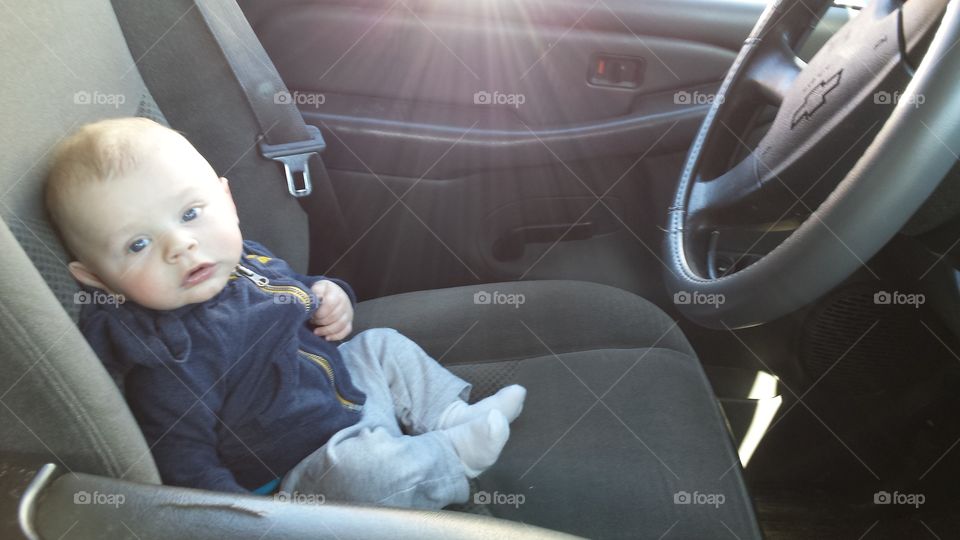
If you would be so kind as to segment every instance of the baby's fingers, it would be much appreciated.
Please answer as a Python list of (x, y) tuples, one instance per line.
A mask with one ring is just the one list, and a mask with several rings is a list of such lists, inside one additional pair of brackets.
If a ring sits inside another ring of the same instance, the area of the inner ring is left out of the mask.
[(348, 317), (341, 317), (341, 318), (332, 323), (316, 327), (314, 330), (314, 334), (329, 340), (333, 341), (342, 339), (348, 335), (352, 330), (352, 320)]
[(344, 339), (349, 336), (352, 331), (352, 323), (347, 322), (342, 330), (325, 338), (329, 341), (339, 341)]
[(330, 310), (323, 313), (315, 312), (314, 323), (319, 326), (326, 326), (334, 324), (345, 319), (350, 318), (350, 311), (347, 306), (331, 306)]
[(312, 314), (310, 319), (313, 324), (318, 326), (325, 324), (324, 319), (329, 319), (325, 322), (329, 322), (330, 316), (334, 314), (334, 307), (326, 303), (321, 303), (319, 307)]

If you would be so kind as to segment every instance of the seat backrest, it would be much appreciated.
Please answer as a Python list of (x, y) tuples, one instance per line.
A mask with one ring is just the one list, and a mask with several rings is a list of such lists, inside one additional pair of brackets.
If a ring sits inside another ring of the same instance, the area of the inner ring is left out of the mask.
[(0, 115), (4, 119), (0, 139), (0, 247), (5, 262), (0, 267), (0, 412), (0, 456), (17, 455), (57, 463), (72, 471), (80, 471), (146, 482), (160, 482), (148, 448), (119, 391), (74, 324), (80, 307), (73, 299), (79, 289), (66, 270), (67, 256), (48, 222), (42, 204), (42, 186), (51, 150), (64, 136), (86, 122), (108, 117), (140, 115), (164, 121), (145, 85), (128, 50), (110, 3), (106, 0), (78, 2), (25, 1), (5, 2), (0, 19), (0, 71)]
[(256, 150), (257, 127), (243, 92), (197, 12), (194, 1), (218, 1), (242, 23), (244, 17), (233, 0), (142, 0), (65, 2), (53, 0), (9, 0), (0, 7), (0, 72), (0, 113), (4, 120), (0, 141), (0, 245), (6, 259), (0, 270), (0, 409), (0, 454), (57, 462), (67, 469), (145, 482), (159, 482), (159, 476), (146, 444), (118, 389), (76, 328), (79, 289), (65, 268), (69, 259), (48, 221), (42, 203), (42, 187), (51, 151), (64, 137), (82, 124), (109, 117), (145, 116), (180, 130), (207, 158), (219, 174), (229, 177), (244, 234), (269, 246), (299, 271), (305, 271), (309, 248), (307, 220), (298, 203), (288, 194), (277, 163), (260, 158)]

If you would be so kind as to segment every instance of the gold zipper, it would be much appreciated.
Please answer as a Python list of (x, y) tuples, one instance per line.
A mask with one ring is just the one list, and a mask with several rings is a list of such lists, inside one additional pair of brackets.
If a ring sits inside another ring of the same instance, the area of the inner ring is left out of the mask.
[(311, 306), (310, 295), (298, 287), (290, 285), (270, 285), (270, 280), (266, 277), (259, 274), (239, 264), (235, 267), (237, 271), (252, 282), (258, 287), (268, 292), (275, 294), (287, 294), (297, 299), (305, 308), (309, 313)]
[(335, 374), (327, 359), (321, 356), (301, 350), (297, 351), (324, 370), (334, 390), (337, 399), (340, 404), (346, 408), (357, 411), (362, 409), (362, 406), (352, 402), (346, 399), (340, 394), (335, 385)]

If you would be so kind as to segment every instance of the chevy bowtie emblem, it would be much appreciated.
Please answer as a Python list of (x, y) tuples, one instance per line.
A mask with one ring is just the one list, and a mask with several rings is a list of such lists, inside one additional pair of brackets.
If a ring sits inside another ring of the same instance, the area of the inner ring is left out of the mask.
[(795, 128), (800, 122), (811, 117), (820, 108), (826, 103), (826, 96), (839, 85), (843, 69), (841, 69), (828, 79), (822, 81), (811, 89), (804, 99), (803, 103), (793, 114), (791, 126), (791, 130)]

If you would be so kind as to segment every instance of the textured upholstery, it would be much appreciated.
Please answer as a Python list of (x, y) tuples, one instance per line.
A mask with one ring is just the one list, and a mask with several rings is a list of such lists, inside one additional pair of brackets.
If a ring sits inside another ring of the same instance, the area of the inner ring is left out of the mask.
[[(658, 538), (667, 531), (679, 538), (721, 538), (732, 532), (741, 539), (760, 536), (725, 420), (703, 372), (687, 340), (665, 313), (641, 297), (605, 285), (561, 280), (490, 284), (402, 294), (363, 302), (357, 308), (356, 331), (388, 324), (409, 336), (475, 387), (470, 399), (477, 400), (510, 383), (524, 384), (529, 390), (524, 412), (513, 426), (511, 438), (498, 463), (475, 482), (473, 499), (463, 510), (542, 526), (592, 538)], [(720, 506), (674, 504), (675, 493), (723, 494), (724, 502)], [(474, 303), (475, 293), (523, 295), (522, 305)], [(483, 494), (523, 495), (523, 505), (484, 504)]]
[[(523, 505), (488, 504), (492, 516), (538, 525), (595, 539), (660, 538), (669, 530), (669, 537), (692, 539), (739, 538), (759, 538), (759, 534), (748, 494), (739, 472), (740, 464), (718, 405), (696, 358), (669, 349), (604, 349), (543, 356), (522, 361), (510, 381), (530, 388), (523, 415), (512, 425), (512, 435), (498, 463), (478, 480), (478, 493), (523, 494)], [(722, 505), (675, 504), (675, 496), (684, 492), (722, 496)]]

